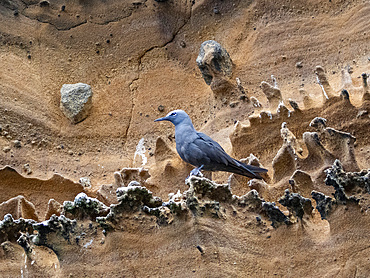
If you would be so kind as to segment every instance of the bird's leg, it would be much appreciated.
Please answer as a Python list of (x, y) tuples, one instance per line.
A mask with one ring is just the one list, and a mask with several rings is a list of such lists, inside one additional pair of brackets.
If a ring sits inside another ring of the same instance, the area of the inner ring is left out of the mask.
[(188, 178), (191, 176), (198, 176), (203, 177), (203, 173), (202, 175), (201, 170), (204, 166), (205, 165), (200, 165), (202, 166), (193, 169), (190, 173)]

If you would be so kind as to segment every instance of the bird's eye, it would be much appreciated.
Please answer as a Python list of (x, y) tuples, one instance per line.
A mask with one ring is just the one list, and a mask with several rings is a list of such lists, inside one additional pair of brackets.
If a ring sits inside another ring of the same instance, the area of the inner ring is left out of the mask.
[(176, 116), (177, 114), (178, 113), (174, 112), (169, 115), (171, 116)]

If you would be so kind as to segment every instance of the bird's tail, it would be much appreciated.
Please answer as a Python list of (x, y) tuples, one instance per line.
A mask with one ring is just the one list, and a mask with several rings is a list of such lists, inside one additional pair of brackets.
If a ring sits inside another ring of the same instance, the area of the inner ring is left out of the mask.
[(239, 162), (242, 164), (243, 164), (244, 167), (246, 167), (250, 170), (251, 170), (256, 173), (264, 173), (269, 171), (267, 169), (252, 165), (250, 165), (243, 163)]
[(234, 160), (235, 164), (235, 167), (233, 167), (234, 173), (238, 174), (252, 178), (262, 179), (262, 177), (257, 173), (264, 173), (268, 171), (267, 169), (252, 165), (249, 165), (241, 162), (237, 160)]

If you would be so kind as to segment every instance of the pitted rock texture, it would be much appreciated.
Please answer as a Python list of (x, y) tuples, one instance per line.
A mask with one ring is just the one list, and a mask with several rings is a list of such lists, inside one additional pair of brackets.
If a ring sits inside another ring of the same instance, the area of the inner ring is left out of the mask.
[(269, 218), (269, 219), (272, 223), (273, 228), (277, 228), (280, 224), (284, 223), (288, 225), (292, 223), (291, 222), (289, 218), (278, 208), (274, 202), (263, 202), (262, 204), (262, 208), (265, 212)]

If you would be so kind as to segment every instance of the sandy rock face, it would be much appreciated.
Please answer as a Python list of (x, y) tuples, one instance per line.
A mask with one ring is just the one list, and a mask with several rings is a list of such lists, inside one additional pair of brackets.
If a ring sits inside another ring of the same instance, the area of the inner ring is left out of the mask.
[[(343, 1), (296, 0), (256, 1), (223, 0), (201, 1), (177, 0), (36, 1), (4, 0), (0, 5), (0, 276), (19, 277), (239, 277), (370, 277), (369, 259), (370, 201), (369, 177), (370, 145), (369, 128), (370, 98), (369, 87), (370, 5), (365, 0)], [(227, 153), (247, 163), (269, 169), (261, 181), (227, 173), (204, 173), (208, 178), (191, 177), (185, 181), (192, 168), (179, 157), (175, 149), (174, 128), (167, 124), (155, 124), (153, 120), (175, 109), (184, 109), (191, 117), (195, 127), (220, 143)], [(86, 87), (72, 96), (67, 107), (60, 106), (62, 84), (78, 85), (84, 81)], [(90, 96), (87, 83), (94, 89)]]
[(91, 86), (83, 83), (78, 83), (76, 84), (64, 84), (61, 89), (61, 94), (60, 107), (66, 117), (74, 124), (76, 124), (84, 120), (89, 114), (90, 110), (92, 106), (92, 95), (93, 95), (92, 91)]

